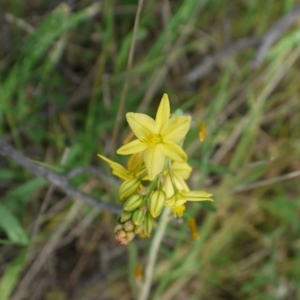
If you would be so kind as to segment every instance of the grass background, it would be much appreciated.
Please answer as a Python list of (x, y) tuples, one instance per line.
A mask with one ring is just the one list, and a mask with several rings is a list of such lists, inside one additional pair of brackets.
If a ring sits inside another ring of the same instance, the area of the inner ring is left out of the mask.
[[(125, 73), (137, 6), (136, 1), (69, 1), (68, 5), (55, 1), (27, 0), (0, 0), (0, 135), (32, 159), (63, 172), (82, 166), (98, 166), (100, 178), (90, 174), (83, 174), (72, 179), (72, 185), (107, 202), (118, 203), (116, 180), (112, 180), (110, 170), (95, 154), (102, 153), (121, 163), (125, 160), (111, 152), (111, 138), (126, 76), (129, 82), (124, 111), (145, 112), (153, 116), (163, 93), (169, 93), (172, 110), (181, 109), (192, 116), (194, 121), (185, 142), (185, 147), (194, 170), (189, 184), (195, 189), (204, 189), (214, 194), (214, 205), (195, 203), (189, 205), (182, 220), (170, 220), (160, 249), (150, 299), (300, 299), (300, 202), (298, 177), (283, 180), (280, 176), (300, 170), (300, 105), (299, 64), (300, 48), (299, 21), (283, 33), (257, 68), (252, 67), (256, 49), (250, 48), (228, 55), (224, 55), (213, 64), (213, 68), (204, 76), (190, 80), (191, 72), (208, 56), (239, 40), (262, 35), (282, 16), (292, 10), (297, 0), (241, 1), (200, 0), (178, 1), (146, 1), (136, 35), (133, 65), (130, 74)], [(127, 247), (118, 246), (114, 240), (115, 215), (97, 210), (65, 196), (42, 179), (34, 177), (11, 161), (0, 158), (0, 299), (37, 299), (134, 299), (141, 283), (134, 271), (137, 265), (145, 268), (151, 240), (137, 238)], [(186, 221), (190, 216), (196, 219), (200, 240), (193, 240)], [(204, 143), (199, 143), (197, 123), (206, 122), (208, 136)], [(120, 146), (128, 131), (123, 115), (116, 147)], [(40, 213), (41, 203), (48, 203), (44, 213)], [(250, 185), (262, 181), (261, 186)]]

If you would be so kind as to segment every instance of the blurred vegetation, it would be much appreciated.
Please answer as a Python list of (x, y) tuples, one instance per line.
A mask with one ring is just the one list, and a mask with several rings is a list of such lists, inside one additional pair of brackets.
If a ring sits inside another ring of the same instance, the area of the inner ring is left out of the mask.
[[(260, 65), (255, 68), (251, 65), (257, 49), (253, 47), (220, 57), (206, 75), (190, 81), (188, 75), (208, 56), (241, 39), (261, 36), (279, 19), (296, 5), (297, 0), (233, 1), (214, 0), (164, 1), (147, 0), (143, 8), (135, 42), (134, 60), (130, 75), (125, 73), (137, 6), (136, 1), (95, 1), (85, 0), (68, 2), (33, 0), (0, 0), (0, 135), (31, 159), (66, 172), (80, 166), (94, 165), (106, 173), (107, 181), (88, 174), (79, 175), (71, 181), (74, 186), (104, 201), (118, 204), (117, 189), (110, 177), (110, 170), (95, 154), (101, 153), (121, 162), (125, 161), (111, 152), (111, 138), (126, 76), (130, 76), (124, 111), (139, 111), (154, 115), (163, 92), (168, 92), (173, 110), (180, 109), (193, 116), (192, 128), (184, 144), (194, 169), (189, 185), (214, 193), (214, 205), (196, 203), (189, 205), (182, 221), (170, 220), (159, 254), (155, 271), (151, 299), (300, 299), (300, 190), (297, 177), (279, 177), (300, 170), (300, 104), (299, 65), (300, 48), (299, 21), (284, 32), (269, 51)], [(118, 246), (114, 239), (115, 215), (95, 209), (65, 196), (42, 179), (34, 177), (11, 161), (0, 157), (0, 254), (0, 299), (47, 299), (134, 299), (140, 283), (134, 272), (137, 264), (144, 268), (151, 240), (137, 238), (127, 247)], [(196, 218), (200, 240), (193, 240), (187, 222), (190, 217)], [(206, 123), (208, 136), (202, 144), (198, 138), (198, 124), (201, 120)], [(120, 146), (129, 131), (123, 116), (116, 147)], [(48, 204), (44, 212), (39, 210), (46, 200)]]

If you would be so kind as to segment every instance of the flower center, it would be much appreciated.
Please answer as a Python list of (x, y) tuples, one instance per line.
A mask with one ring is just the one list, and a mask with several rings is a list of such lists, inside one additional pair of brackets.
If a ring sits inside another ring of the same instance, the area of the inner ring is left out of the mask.
[(161, 135), (157, 134), (158, 135), (150, 133), (146, 136), (145, 140), (149, 146), (153, 146), (159, 143), (162, 143), (162, 140)]

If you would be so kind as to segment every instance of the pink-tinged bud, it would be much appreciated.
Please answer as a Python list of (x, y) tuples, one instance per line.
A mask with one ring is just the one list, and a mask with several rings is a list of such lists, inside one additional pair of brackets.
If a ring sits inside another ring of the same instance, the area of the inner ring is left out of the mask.
[(116, 238), (120, 238), (118, 239), (125, 238), (126, 237), (126, 233), (125, 230), (119, 230), (116, 234)]
[(143, 187), (145, 186), (141, 187), (139, 193), (140, 195), (144, 195), (144, 196), (148, 194), (149, 188), (147, 187)]
[(165, 193), (161, 190), (156, 190), (158, 191), (154, 191), (150, 197), (148, 198), (147, 203), (148, 210), (149, 210), (153, 218), (155, 218), (159, 216), (165, 204), (166, 198)]
[(135, 233), (131, 231), (129, 232), (127, 232), (126, 235), (128, 242), (132, 240), (133, 240), (134, 236), (135, 238)]
[(129, 212), (133, 211), (141, 206), (142, 202), (143, 202), (143, 198), (139, 195), (138, 194), (133, 194), (129, 199), (128, 198), (124, 204), (123, 208), (125, 211), (129, 211)]
[(144, 232), (147, 236), (148, 235), (151, 233), (153, 226), (154, 221), (150, 213), (148, 211), (145, 216), (144, 223), (143, 222), (144, 226), (143, 225)]
[[(117, 242), (122, 245), (126, 245), (133, 239), (135, 235), (133, 231), (129, 231), (127, 232), (123, 229), (116, 232), (115, 237)], [(117, 227), (119, 224), (116, 226)]]
[(162, 174), (159, 175), (159, 180), (162, 184), (162, 186), (164, 186), (166, 182), (166, 176)]
[(126, 180), (121, 184), (121, 185), (119, 189), (119, 197), (121, 201), (126, 199), (135, 192), (138, 188), (140, 184), (140, 180), (137, 178), (132, 178), (134, 179)]
[(134, 229), (134, 225), (132, 221), (126, 221), (128, 222), (124, 223), (123, 228), (124, 228), (126, 232), (131, 231), (135, 230)]
[(114, 229), (114, 233), (116, 233), (124, 228), (123, 227), (121, 224), (117, 224)]

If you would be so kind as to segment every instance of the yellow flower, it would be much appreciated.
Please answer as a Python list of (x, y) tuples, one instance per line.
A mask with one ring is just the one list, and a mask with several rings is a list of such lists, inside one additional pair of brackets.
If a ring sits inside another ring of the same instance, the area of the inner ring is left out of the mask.
[(155, 120), (147, 115), (139, 113), (127, 113), (126, 117), (129, 124), (137, 139), (132, 141), (118, 149), (116, 153), (123, 155), (135, 154), (143, 151), (143, 158), (149, 176), (149, 180), (153, 180), (158, 174), (162, 172), (165, 162), (165, 157), (168, 157), (172, 160), (183, 163), (187, 158), (186, 154), (177, 143), (181, 142), (184, 138), (189, 128), (191, 120), (190, 116), (174, 116), (170, 118), (170, 104), (167, 94), (164, 94), (157, 111)]
[(171, 167), (172, 174), (168, 174), (170, 173), (168, 172), (165, 173), (166, 178), (165, 183), (163, 189), (166, 193), (166, 197), (169, 198), (173, 196), (176, 191), (174, 189), (173, 182), (174, 184), (176, 189), (182, 191), (191, 191), (184, 180), (188, 179), (192, 170), (191, 166), (186, 163), (182, 163), (174, 162)]
[(183, 205), (188, 201), (212, 201), (214, 200), (210, 197), (213, 195), (204, 191), (196, 190), (194, 191), (181, 191), (174, 194), (171, 198), (166, 201), (165, 205), (168, 207), (173, 209), (179, 207)]

